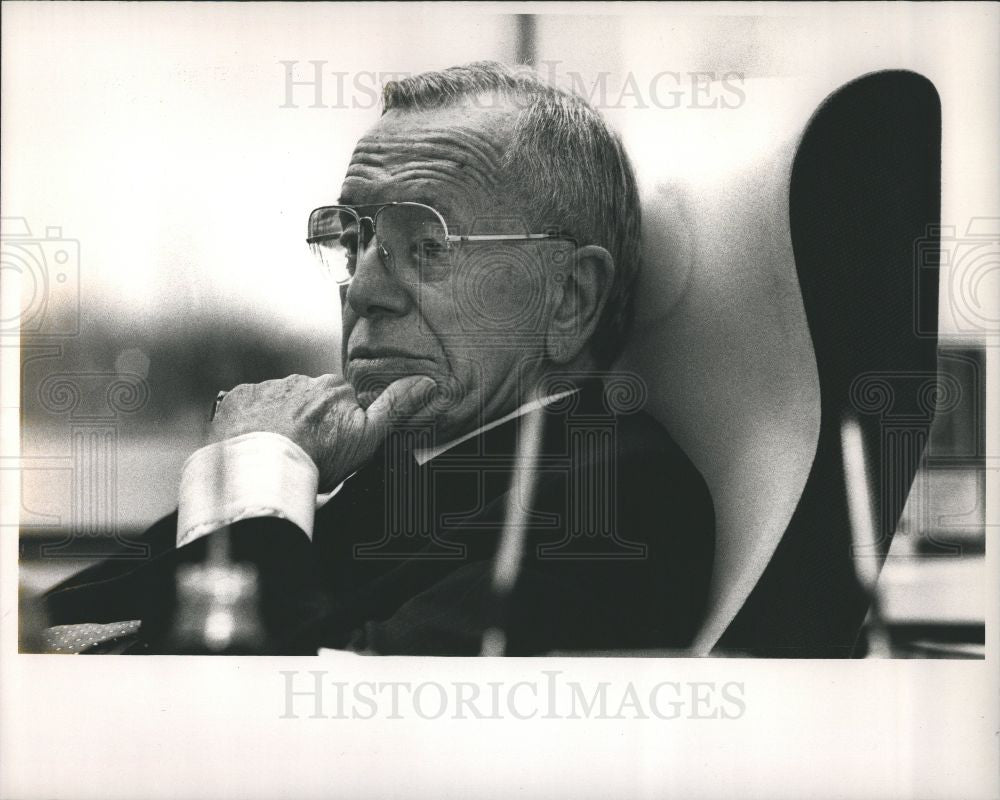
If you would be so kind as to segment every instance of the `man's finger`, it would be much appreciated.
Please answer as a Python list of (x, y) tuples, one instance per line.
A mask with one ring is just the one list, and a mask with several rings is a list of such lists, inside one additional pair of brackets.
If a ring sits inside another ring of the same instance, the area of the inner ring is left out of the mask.
[(367, 410), (366, 415), (369, 424), (373, 430), (381, 432), (387, 429), (392, 419), (405, 419), (414, 415), (429, 404), (433, 397), (436, 384), (434, 380), (428, 376), (416, 375), (398, 379), (389, 385)]

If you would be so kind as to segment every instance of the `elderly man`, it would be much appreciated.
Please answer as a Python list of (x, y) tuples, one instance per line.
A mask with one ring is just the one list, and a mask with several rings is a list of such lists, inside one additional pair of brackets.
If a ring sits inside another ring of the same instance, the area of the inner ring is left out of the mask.
[(639, 259), (640, 211), (634, 174), (619, 139), (583, 99), (544, 84), (535, 74), (492, 63), (477, 63), (391, 82), (384, 91), (384, 113), (355, 149), (338, 201), (311, 214), (307, 242), (339, 285), (343, 310), (342, 375), (294, 376), (220, 392), (210, 441), (185, 464), (178, 510), (145, 533), (153, 557), (141, 564), (100, 564), (49, 594), (52, 623), (138, 622), (138, 652), (169, 652), (186, 602), (176, 589), (222, 540), (234, 561), (254, 563), (259, 579), (266, 652), (314, 653), (319, 646), (391, 654), (477, 654), (488, 631), (502, 630), (507, 653), (683, 647), (691, 641), (704, 610), (713, 552), (714, 521), (711, 501), (701, 477), (663, 429), (640, 409), (645, 389), (636, 376), (608, 373), (628, 330)]

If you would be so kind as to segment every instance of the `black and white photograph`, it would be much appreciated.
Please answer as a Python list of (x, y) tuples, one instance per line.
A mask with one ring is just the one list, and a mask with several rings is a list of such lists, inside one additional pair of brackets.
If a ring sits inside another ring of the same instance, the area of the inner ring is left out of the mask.
[(993, 798), (1000, 796), (1000, 707), (997, 689), (997, 357), (1000, 333), (1000, 6), (987, 3), (151, 3), (3, 1), (0, 88), (2, 535), (0, 597), (0, 798), (532, 797)]

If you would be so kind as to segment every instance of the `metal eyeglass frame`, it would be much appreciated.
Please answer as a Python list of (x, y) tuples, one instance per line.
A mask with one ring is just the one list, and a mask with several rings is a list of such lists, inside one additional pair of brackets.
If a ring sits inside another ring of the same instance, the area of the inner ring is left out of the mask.
[[(347, 210), (358, 218), (359, 230), (366, 219), (370, 222), (373, 237), (377, 237), (378, 217), (386, 207), (404, 206), (420, 208), (431, 212), (439, 222), (444, 232), (444, 240), (448, 245), (464, 242), (508, 242), (549, 240), (576, 241), (573, 237), (555, 232), (518, 234), (474, 234), (462, 235), (449, 233), (448, 226), (443, 216), (432, 206), (422, 203), (410, 201), (391, 202), (355, 206), (338, 204), (318, 207), (310, 213), (310, 221), (318, 212)], [(305, 237), (307, 244), (316, 244), (341, 236), (333, 233)], [(373, 213), (362, 217), (357, 208), (376, 209)], [(380, 244), (378, 249), (383, 258), (388, 254)], [(360, 236), (358, 241), (363, 241), (364, 236)]]

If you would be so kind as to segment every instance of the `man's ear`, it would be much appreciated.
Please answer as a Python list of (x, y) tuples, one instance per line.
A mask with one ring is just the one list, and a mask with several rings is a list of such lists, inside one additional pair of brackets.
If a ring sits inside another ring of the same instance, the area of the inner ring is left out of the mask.
[(557, 273), (552, 278), (559, 283), (561, 291), (556, 291), (546, 337), (546, 356), (556, 364), (568, 364), (574, 360), (594, 334), (613, 282), (615, 267), (611, 254), (601, 246), (589, 245), (577, 249), (555, 268)]

